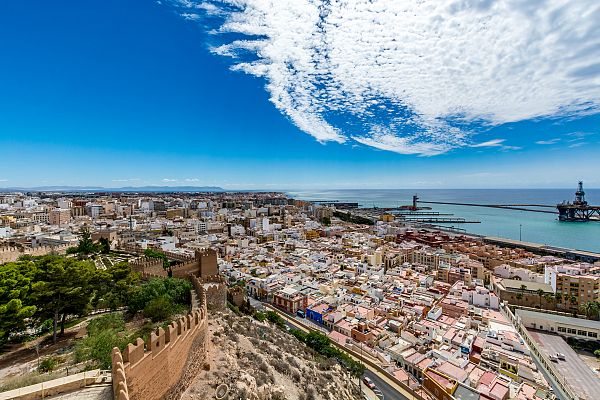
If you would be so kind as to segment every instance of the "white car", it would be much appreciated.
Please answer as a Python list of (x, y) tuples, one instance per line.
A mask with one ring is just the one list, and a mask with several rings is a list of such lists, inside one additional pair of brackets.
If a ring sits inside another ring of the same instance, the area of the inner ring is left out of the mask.
[(556, 353), (556, 357), (560, 360), (565, 360), (565, 355), (561, 353)]

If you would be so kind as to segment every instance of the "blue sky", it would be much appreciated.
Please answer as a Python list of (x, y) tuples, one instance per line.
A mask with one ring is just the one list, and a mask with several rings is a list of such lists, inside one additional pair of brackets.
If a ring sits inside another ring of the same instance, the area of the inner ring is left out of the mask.
[[(242, 0), (235, 7), (228, 1), (104, 1), (94, 2), (5, 1), (0, 3), (0, 145), (1, 153), (0, 186), (76, 185), (129, 186), (154, 185), (216, 185), (233, 189), (571, 187), (582, 178), (588, 187), (600, 187), (600, 73), (597, 23), (586, 28), (586, 18), (596, 22), (600, 12), (595, 2), (579, 2), (589, 13), (547, 5), (548, 14), (517, 8), (507, 15), (491, 6), (471, 11), (468, 0), (440, 9), (434, 7), (410, 10), (415, 18), (386, 36), (370, 24), (378, 15), (380, 25), (399, 25), (387, 16), (400, 15), (391, 9), (397, 2), (379, 0), (379, 9), (333, 9), (325, 15), (315, 14), (309, 2)], [(515, 44), (515, 39), (494, 36), (494, 28), (506, 32), (504, 24), (542, 26), (536, 19), (552, 22), (548, 31), (515, 32), (531, 41)], [(468, 31), (443, 23), (461, 17)], [(589, 16), (577, 19), (577, 30), (572, 30), (571, 14)], [(473, 34), (485, 24), (490, 34)], [(410, 36), (419, 30), (422, 43)], [(496, 53), (485, 53), (491, 42)], [(564, 57), (566, 46), (574, 52)]]

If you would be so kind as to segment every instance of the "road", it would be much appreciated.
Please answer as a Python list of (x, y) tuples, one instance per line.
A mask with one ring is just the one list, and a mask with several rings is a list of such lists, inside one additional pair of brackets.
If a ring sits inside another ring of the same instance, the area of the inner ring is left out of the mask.
[[(401, 394), (377, 375), (367, 368), (364, 375), (372, 380), (376, 387), (382, 395), (378, 397), (383, 400), (407, 400), (409, 399)], [(380, 394), (375, 391), (375, 392), (378, 396)]]
[[(375, 393), (381, 400), (408, 400), (410, 399), (400, 393), (392, 386), (378, 375), (369, 369), (369, 365), (365, 364), (366, 369), (365, 370), (364, 376), (369, 377), (376, 386)], [(311, 321), (295, 316), (293, 317), (287, 314), (280, 312), (280, 314), (284, 317), (287, 328), (299, 328), (305, 331), (306, 330), (300, 323), (314, 327), (327, 333), (327, 330), (323, 327), (317, 325)], [(251, 301), (252, 306), (262, 310), (266, 309), (263, 304), (255, 300)]]

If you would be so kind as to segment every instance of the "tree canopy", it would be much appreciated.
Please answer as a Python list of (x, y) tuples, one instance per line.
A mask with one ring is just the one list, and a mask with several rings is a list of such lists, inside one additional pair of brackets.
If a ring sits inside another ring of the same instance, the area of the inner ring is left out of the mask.
[(93, 308), (100, 306), (114, 308), (125, 305), (137, 281), (137, 274), (133, 273), (128, 263), (119, 263), (105, 270), (98, 270), (91, 261), (83, 260), (56, 255), (49, 255), (41, 257), (25, 257), (17, 261), (4, 264), (0, 269), (0, 343), (4, 342), (13, 334), (18, 334), (29, 328), (37, 328), (48, 319), (52, 320), (53, 339), (56, 341), (58, 326), (64, 331), (65, 321), (68, 316), (83, 315)]

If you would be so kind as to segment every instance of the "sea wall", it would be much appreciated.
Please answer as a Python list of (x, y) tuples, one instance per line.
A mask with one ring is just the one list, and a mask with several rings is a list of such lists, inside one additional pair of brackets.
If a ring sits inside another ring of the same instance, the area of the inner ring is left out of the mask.
[(186, 316), (174, 321), (164, 329), (159, 328), (151, 334), (146, 343), (140, 337), (133, 343), (128, 344), (122, 353), (117, 348), (113, 348), (112, 361), (112, 369), (114, 400), (143, 400), (176, 399), (191, 384), (192, 380), (204, 365), (208, 341), (208, 330), (206, 294), (202, 286), (194, 285), (196, 291), (192, 295), (192, 312)]

